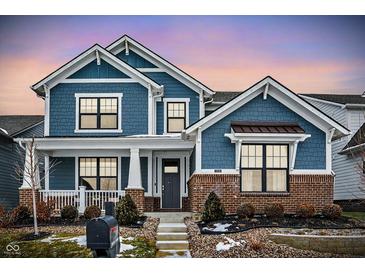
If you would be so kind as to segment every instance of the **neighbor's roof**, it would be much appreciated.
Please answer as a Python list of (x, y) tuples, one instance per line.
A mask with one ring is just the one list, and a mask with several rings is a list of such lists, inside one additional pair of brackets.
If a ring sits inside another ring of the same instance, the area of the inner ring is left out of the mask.
[(289, 133), (296, 134), (305, 133), (304, 129), (300, 127), (297, 123), (274, 122), (244, 121), (233, 121), (232, 123), (231, 121), (231, 126), (234, 132), (237, 133), (282, 133), (284, 134)]
[(243, 92), (231, 91), (216, 91), (216, 92), (213, 96), (213, 102), (219, 102), (223, 103), (227, 102), (241, 93)]
[(348, 152), (353, 149), (362, 147), (365, 143), (365, 123), (364, 123), (353, 136), (340, 153), (344, 153)]
[(43, 115), (0, 115), (0, 128), (6, 130), (9, 136), (13, 136), (22, 131), (38, 123), (42, 122), (44, 118)]
[(363, 98), (361, 94), (300, 94), (303, 96), (311, 97), (316, 99), (328, 101), (336, 103), (345, 105), (348, 104), (365, 104), (365, 98), (364, 96)]

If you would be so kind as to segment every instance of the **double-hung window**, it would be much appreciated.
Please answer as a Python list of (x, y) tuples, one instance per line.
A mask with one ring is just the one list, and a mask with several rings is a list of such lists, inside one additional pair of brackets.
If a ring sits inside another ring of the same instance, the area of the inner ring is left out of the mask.
[(183, 130), (185, 129), (186, 121), (186, 102), (167, 102), (167, 133), (179, 133)]
[(87, 130), (96, 129), (118, 129), (118, 98), (110, 97), (112, 98), (79, 98), (79, 129), (89, 129)]
[(241, 187), (242, 191), (251, 192), (282, 192), (287, 191), (288, 173), (288, 145), (255, 144), (243, 144), (241, 148)]
[(117, 190), (117, 158), (98, 158), (94, 157), (90, 158), (83, 157), (79, 159), (79, 186), (85, 186), (87, 190)]

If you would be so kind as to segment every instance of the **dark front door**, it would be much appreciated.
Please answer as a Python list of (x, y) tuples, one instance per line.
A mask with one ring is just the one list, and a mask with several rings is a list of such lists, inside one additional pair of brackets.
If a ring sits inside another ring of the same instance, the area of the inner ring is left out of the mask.
[(163, 159), (162, 162), (162, 208), (180, 208), (180, 159)]

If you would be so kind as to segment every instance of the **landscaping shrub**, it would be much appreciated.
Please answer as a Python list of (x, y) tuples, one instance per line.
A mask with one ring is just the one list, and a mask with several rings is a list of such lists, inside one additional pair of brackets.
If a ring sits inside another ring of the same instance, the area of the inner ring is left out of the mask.
[(309, 204), (302, 204), (297, 208), (296, 213), (299, 217), (304, 218), (309, 218), (313, 217), (315, 213), (315, 209), (313, 205)]
[(30, 209), (26, 206), (22, 205), (19, 205), (11, 211), (11, 214), (14, 222), (21, 222), (29, 218), (31, 215)]
[(252, 218), (254, 216), (255, 212), (255, 207), (250, 203), (244, 203), (246, 204), (241, 204), (237, 209), (237, 216), (241, 219), (248, 218)]
[(116, 210), (116, 217), (118, 221), (119, 225), (130, 225), (135, 223), (138, 221), (139, 215), (138, 210), (135, 203), (129, 194), (126, 194), (116, 205), (115, 212)]
[(325, 206), (322, 210), (322, 215), (327, 218), (330, 219), (334, 219), (339, 218), (342, 214), (342, 209), (339, 205), (335, 204)]
[(99, 217), (101, 214), (101, 209), (98, 207), (94, 205), (86, 207), (85, 211), (84, 212), (84, 217), (88, 220)]
[(216, 192), (211, 192), (208, 197), (206, 201), (204, 206), (204, 210), (202, 214), (202, 220), (206, 222), (213, 221), (221, 219), (225, 216), (225, 211), (223, 206), (219, 198), (215, 193)]
[(283, 217), (284, 213), (284, 208), (282, 204), (278, 203), (274, 203), (270, 204), (267, 204), (264, 209), (264, 211), (267, 217), (270, 218), (276, 218)]
[(258, 237), (254, 235), (250, 235), (252, 236), (248, 236), (248, 246), (253, 250), (257, 252), (261, 250), (264, 246), (264, 242)]
[(61, 218), (64, 219), (73, 220), (77, 218), (78, 216), (78, 212), (77, 208), (71, 205), (66, 205), (66, 206), (62, 208), (61, 213)]
[(14, 221), (13, 222), (12, 214), (11, 214), (4, 209), (4, 207), (0, 206), (0, 227), (2, 228), (6, 228), (12, 225), (13, 225)]
[(37, 220), (42, 223), (44, 223), (50, 221), (54, 208), (54, 204), (52, 203), (47, 203), (43, 201), (41, 201), (36, 204), (37, 212)]

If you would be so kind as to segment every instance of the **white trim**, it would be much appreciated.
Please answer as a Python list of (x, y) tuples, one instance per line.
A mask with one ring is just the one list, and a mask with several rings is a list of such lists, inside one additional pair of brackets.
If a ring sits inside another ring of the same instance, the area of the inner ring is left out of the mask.
[(138, 81), (134, 79), (130, 78), (105, 78), (91, 79), (87, 78), (83, 79), (82, 78), (78, 79), (64, 79), (59, 82), (60, 83), (138, 83)]
[(98, 50), (95, 51), (96, 55), (97, 65), (100, 66), (101, 62), (99, 52)]
[(121, 160), (122, 156), (119, 155), (117, 158), (118, 161), (117, 166), (118, 170), (117, 171), (118, 178), (117, 179), (117, 191), (120, 192), (121, 190), (121, 169), (122, 171)]
[(211, 114), (200, 120), (187, 129), (185, 133), (190, 134), (201, 126), (203, 131), (204, 130), (253, 99), (264, 91), (264, 86), (268, 83), (277, 89), (280, 92), (272, 91), (271, 88), (268, 92), (272, 97), (282, 103), (301, 116), (324, 131), (326, 131), (334, 127), (339, 131), (339, 135), (346, 135), (350, 133), (347, 129), (335, 121), (331, 119), (303, 99), (295, 95), (270, 77), (267, 77), (262, 80), (238, 96), (233, 99)]
[(227, 137), (233, 142), (241, 141), (243, 143), (257, 142), (264, 143), (286, 143), (298, 141), (304, 141), (312, 135), (308, 134), (290, 134), (270, 133), (227, 133), (223, 136)]
[(332, 171), (329, 171), (325, 169), (296, 169), (292, 170), (289, 170), (289, 174), (292, 175), (332, 175)]
[(204, 97), (203, 93), (200, 93), (199, 96), (199, 119), (203, 118), (205, 115), (205, 108)]
[(175, 103), (184, 102), (186, 106), (185, 116), (186, 114), (185, 121), (185, 127), (188, 127), (189, 125), (189, 112), (190, 98), (163, 98), (164, 117), (164, 129), (163, 134), (169, 134), (176, 135), (176, 133), (168, 133), (167, 130), (167, 103), (172, 103), (177, 102)]
[(265, 87), (265, 89), (263, 95), (263, 99), (266, 100), (267, 98), (267, 96), (269, 88), (269, 83), (267, 83)]
[(153, 121), (154, 117), (153, 112), (154, 114), (154, 105), (153, 101), (152, 89), (150, 85), (149, 84), (148, 91), (148, 134), (152, 135), (154, 131)]
[(162, 58), (150, 50), (131, 38), (125, 35), (107, 47), (107, 50), (113, 53), (113, 54), (117, 54), (122, 51), (125, 47), (123, 42), (128, 40), (129, 49), (134, 51), (134, 52), (147, 60), (158, 67), (163, 68), (172, 76), (190, 87), (194, 90), (199, 93), (203, 90), (206, 93), (211, 96), (216, 93), (215, 92), (202, 84), (184, 72)]
[(152, 195), (153, 191), (153, 165), (152, 150), (148, 152), (148, 157), (147, 155), (148, 161), (148, 169), (147, 173), (148, 173), (147, 177), (148, 181), (148, 189), (147, 193), (145, 190), (145, 196), (154, 196)]
[(74, 157), (75, 161), (75, 190), (78, 190), (79, 188), (79, 156), (76, 156)]
[(141, 170), (140, 159), (140, 152), (139, 148), (131, 148), (130, 151), (130, 165), (128, 179), (128, 184), (126, 188), (127, 189), (143, 189), (142, 182)]
[(46, 84), (42, 86), (43, 87), (45, 95), (45, 109), (44, 126), (44, 136), (49, 136), (50, 120), (50, 92)]
[(157, 90), (160, 90), (160, 85), (155, 82), (136, 69), (126, 63), (122, 61), (112, 54), (100, 46), (96, 44), (77, 57), (73, 60), (68, 63), (52, 73), (48, 76), (42, 80), (31, 87), (33, 90), (37, 91), (42, 92), (39, 88), (46, 84), (48, 85), (49, 89), (53, 88), (56, 85), (61, 81), (65, 79), (83, 67), (91, 62), (96, 59), (95, 51), (98, 51), (101, 59), (102, 59), (117, 69), (121, 71), (130, 77), (136, 80), (146, 87), (150, 84)]
[(50, 156), (46, 155), (44, 161), (44, 172), (45, 172), (44, 176), (45, 186), (45, 190), (49, 190), (49, 174), (50, 176), (49, 171), (50, 173), (49, 168), (49, 157)]
[(196, 171), (200, 171), (202, 166), (202, 138), (201, 129), (199, 126), (196, 138), (195, 155), (195, 169)]
[(290, 146), (289, 147), (290, 151), (291, 149), (290, 158), (290, 170), (294, 170), (295, 166), (295, 162), (297, 153), (297, 149), (299, 141), (297, 140), (298, 141), (294, 141), (294, 143)]
[[(123, 93), (75, 93), (76, 102), (75, 121), (75, 128), (74, 132), (77, 133), (121, 133), (122, 131), (122, 101)], [(118, 98), (118, 129), (80, 129), (79, 126), (79, 99), (82, 98), (91, 98), (89, 97), (105, 98), (109, 98), (114, 97)]]
[[(160, 136), (155, 138), (145, 137), (92, 137), (88, 138), (80, 137), (69, 137), (61, 138), (63, 137), (45, 138), (35, 138), (38, 150), (56, 150), (67, 149), (72, 150), (76, 149), (83, 150), (92, 150), (97, 148), (102, 150), (109, 149), (113, 149), (117, 150), (134, 148), (147, 149), (162, 149), (167, 150), (188, 149), (192, 149), (194, 146), (194, 141), (183, 140), (178, 136), (167, 136)], [(15, 142), (22, 141), (30, 142), (31, 138), (15, 138)]]
[(141, 72), (166, 72), (166, 70), (162, 68), (158, 68), (158, 67), (156, 68), (137, 68), (137, 70), (139, 70)]

